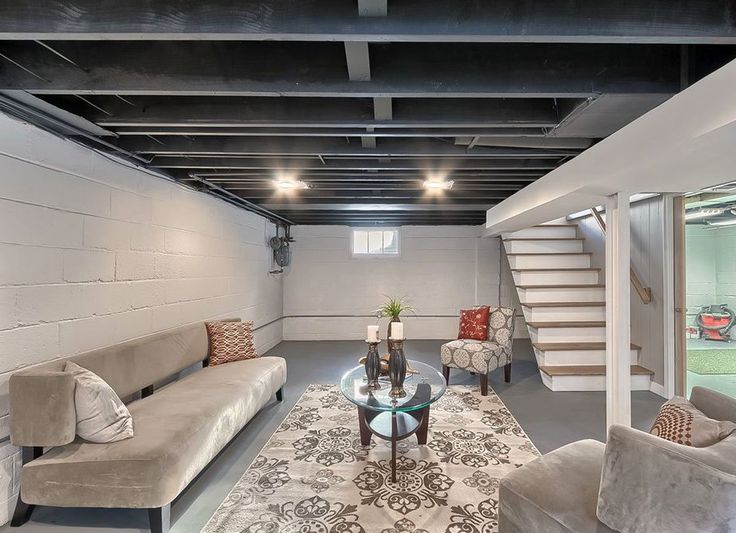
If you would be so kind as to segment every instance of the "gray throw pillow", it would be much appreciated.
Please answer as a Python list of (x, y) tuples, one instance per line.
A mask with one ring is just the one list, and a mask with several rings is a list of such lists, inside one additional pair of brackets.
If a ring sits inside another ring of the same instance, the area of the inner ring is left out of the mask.
[(76, 434), (84, 440), (96, 443), (109, 443), (133, 437), (133, 420), (127, 408), (112, 388), (101, 378), (92, 372), (72, 362), (66, 362), (65, 371), (71, 373), (75, 380)]

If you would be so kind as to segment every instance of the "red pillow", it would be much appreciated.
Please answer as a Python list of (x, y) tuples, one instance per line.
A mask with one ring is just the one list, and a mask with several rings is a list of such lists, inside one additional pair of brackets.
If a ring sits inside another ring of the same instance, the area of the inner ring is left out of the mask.
[(488, 339), (488, 334), (489, 314), (490, 310), (489, 306), (483, 306), (478, 308), (460, 311), (460, 323), (458, 339), (471, 339), (484, 341)]

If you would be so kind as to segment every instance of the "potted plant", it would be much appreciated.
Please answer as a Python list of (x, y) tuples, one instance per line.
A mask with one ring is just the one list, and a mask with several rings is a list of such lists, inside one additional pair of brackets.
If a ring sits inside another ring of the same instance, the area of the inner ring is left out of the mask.
[(395, 322), (401, 322), (400, 318), (400, 314), (409, 312), (413, 313), (416, 310), (410, 305), (405, 297), (395, 298), (386, 296), (386, 301), (378, 310), (379, 317), (385, 316), (390, 318), (387, 334), (389, 349), (391, 348), (391, 342), (392, 324)]

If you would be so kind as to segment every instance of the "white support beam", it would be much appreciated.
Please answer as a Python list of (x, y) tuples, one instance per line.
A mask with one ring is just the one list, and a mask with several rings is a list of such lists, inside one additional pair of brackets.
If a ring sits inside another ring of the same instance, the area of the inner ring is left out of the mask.
[(380, 17), (387, 16), (388, 4), (388, 0), (358, 0), (358, 8), (359, 16), (364, 17)]
[(606, 283), (606, 423), (608, 428), (613, 424), (631, 425), (631, 379), (630, 356), (630, 214), (629, 192), (620, 192), (606, 198), (606, 224), (605, 251)]
[(349, 81), (371, 81), (370, 61), (368, 42), (360, 42), (346, 41), (344, 44), (346, 56)]

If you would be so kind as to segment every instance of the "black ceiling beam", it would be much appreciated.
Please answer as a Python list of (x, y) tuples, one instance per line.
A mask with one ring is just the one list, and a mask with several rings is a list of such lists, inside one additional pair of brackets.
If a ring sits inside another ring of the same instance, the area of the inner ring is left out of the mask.
[(496, 158), (492, 159), (446, 160), (432, 155), (414, 159), (399, 159), (383, 163), (364, 159), (326, 158), (322, 162), (316, 155), (310, 158), (278, 159), (238, 157), (172, 157), (158, 156), (152, 161), (151, 166), (164, 169), (198, 169), (203, 173), (209, 171), (281, 171), (308, 171), (312, 170), (320, 172), (393, 171), (438, 171), (442, 170), (455, 171), (511, 171), (526, 172), (547, 171), (557, 167), (559, 156), (542, 159)]
[(481, 147), (468, 151), (464, 147), (437, 140), (423, 139), (419, 140), (382, 138), (375, 149), (366, 149), (361, 146), (358, 139), (348, 143), (346, 139), (330, 138), (292, 138), (278, 139), (254, 137), (205, 137), (194, 139), (179, 137), (167, 137), (163, 141), (158, 139), (129, 137), (118, 140), (118, 145), (131, 152), (139, 154), (202, 155), (243, 155), (277, 157), (282, 155), (335, 157), (333, 156), (384, 158), (395, 157), (452, 156), (466, 158), (551, 158), (577, 155), (580, 150), (507, 148)]
[(338, 43), (258, 42), (173, 42), (101, 41), (92, 46), (84, 42), (66, 41), (54, 43), (54, 48), (80, 66), (70, 64), (33, 42), (0, 42), (0, 51), (16, 63), (0, 61), (0, 90), (26, 90), (34, 94), (184, 95), (229, 96), (402, 97), (502, 97), (583, 98), (600, 94), (675, 94), (680, 88), (680, 47), (668, 45), (618, 45), (415, 43), (382, 43), (370, 45), (370, 78), (359, 83), (348, 78), (344, 46)]
[(384, 162), (373, 161), (366, 159), (325, 159), (324, 164), (316, 157), (309, 159), (278, 159), (235, 157), (174, 157), (156, 156), (151, 163), (152, 167), (167, 169), (195, 169), (202, 172), (225, 172), (240, 173), (244, 171), (306, 171), (313, 170), (323, 172), (396, 171), (454, 171), (458, 170), (469, 171), (527, 171), (531, 173), (551, 170), (557, 166), (559, 158), (537, 159), (526, 160), (517, 158), (477, 159), (445, 161), (437, 158), (427, 157), (420, 160), (401, 159)]
[(175, 0), (18, 0), (0, 3), (0, 39), (79, 39), (83, 40), (124, 39), (191, 40), (195, 39), (270, 40), (455, 41), (516, 42), (705, 43), (736, 43), (736, 30), (732, 0), (633, 0), (623, 4), (618, 0), (547, 0), (540, 2), (505, 0), (482, 2), (475, 0), (403, 0), (389, 3), (386, 17), (360, 17), (355, 2), (341, 0), (209, 0), (205, 2), (182, 2)]
[(302, 213), (306, 216), (315, 216), (323, 214), (338, 216), (340, 212), (351, 211), (358, 213), (365, 213), (382, 212), (391, 214), (410, 213), (416, 216), (433, 212), (442, 211), (457, 212), (461, 213), (466, 212), (485, 211), (488, 207), (488, 203), (459, 203), (450, 201), (432, 204), (426, 203), (421, 204), (417, 203), (375, 204), (339, 202), (300, 204), (289, 203), (278, 200), (262, 202), (258, 205), (266, 208), (290, 213)]
[[(286, 137), (334, 137), (357, 136), (365, 135), (366, 130), (361, 128), (240, 128), (176, 127), (137, 126), (139, 127), (122, 127), (114, 128), (114, 133), (120, 136), (261, 136)], [(437, 128), (378, 128), (369, 134), (375, 137), (453, 137), (457, 136), (508, 137), (543, 137), (547, 134), (543, 128), (478, 128), (474, 129), (464, 128), (451, 129)]]
[[(400, 99), (392, 99), (392, 120), (375, 120), (372, 98), (328, 98), (221, 97), (217, 98), (172, 96), (167, 97), (145, 96), (125, 97), (130, 104), (110, 95), (104, 96), (91, 96), (86, 98), (104, 111), (72, 96), (46, 96), (48, 101), (105, 127), (189, 127), (342, 128), (450, 128), (457, 127), (550, 128), (559, 124), (566, 115), (557, 110), (568, 100), (538, 99)], [(575, 98), (566, 108), (573, 109), (583, 102)]]

